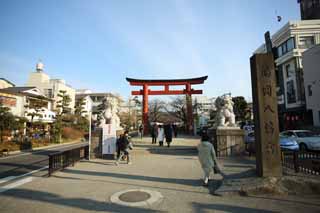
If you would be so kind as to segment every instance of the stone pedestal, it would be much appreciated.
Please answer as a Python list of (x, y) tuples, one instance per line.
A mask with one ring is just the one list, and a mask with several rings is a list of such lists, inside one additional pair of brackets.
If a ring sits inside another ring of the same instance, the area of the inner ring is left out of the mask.
[(245, 148), (244, 139), (244, 130), (243, 130), (238, 127), (218, 127), (217, 129), (213, 129), (212, 132), (213, 135), (215, 148), (218, 156), (222, 157), (224, 156), (228, 156), (239, 155), (243, 153)]
[(92, 130), (91, 141), (91, 150), (90, 157), (91, 159), (98, 158), (102, 158), (102, 129), (100, 128), (98, 128), (93, 131)]

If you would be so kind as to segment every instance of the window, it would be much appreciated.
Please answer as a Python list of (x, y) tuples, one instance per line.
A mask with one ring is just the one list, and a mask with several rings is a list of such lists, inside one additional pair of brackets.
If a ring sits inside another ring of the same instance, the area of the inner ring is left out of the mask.
[(290, 38), (286, 41), (281, 44), (277, 49), (278, 57), (280, 57), (290, 51), (295, 48), (295, 46), (294, 37), (292, 37)]
[(291, 133), (293, 132), (287, 131), (280, 134), (285, 137), (289, 137), (295, 134)]
[(287, 101), (290, 105), (290, 103), (295, 103), (296, 101), (296, 95), (295, 91), (294, 82), (293, 80), (289, 81), (287, 83)]
[(310, 131), (302, 131), (300, 132), (296, 132), (297, 136), (300, 137), (314, 137), (316, 134)]
[(299, 48), (302, 49), (306, 49), (311, 47), (315, 44), (314, 37), (312, 36), (302, 36), (304, 37), (300, 37), (299, 40)]
[(294, 132), (289, 131), (288, 134), (289, 137), (295, 136)]
[(308, 85), (308, 96), (312, 96), (312, 85)]
[(53, 94), (52, 89), (45, 89), (44, 91), (46, 96), (49, 98), (54, 98)]
[(282, 52), (282, 47), (281, 46), (277, 48), (278, 56), (279, 57), (283, 55)]
[(286, 42), (281, 45), (282, 49), (282, 53), (284, 54), (288, 52), (287, 49), (287, 47)]
[(284, 67), (285, 74), (287, 79), (293, 77), (295, 75), (295, 71), (293, 63), (293, 61), (291, 61), (289, 62), (285, 64), (284, 64), (283, 68)]
[(294, 38), (290, 38), (287, 42), (287, 51), (290, 51), (295, 48), (294, 42)]
[(289, 78), (290, 76), (290, 64), (287, 64), (285, 67), (286, 73), (286, 77)]

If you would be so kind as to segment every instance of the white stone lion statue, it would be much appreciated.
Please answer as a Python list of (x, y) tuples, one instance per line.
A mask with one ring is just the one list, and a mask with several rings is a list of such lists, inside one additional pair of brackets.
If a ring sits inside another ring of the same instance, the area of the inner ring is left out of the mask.
[(216, 126), (219, 127), (234, 127), (236, 126), (235, 119), (235, 115), (233, 109), (234, 101), (233, 103), (232, 99), (230, 95), (225, 95), (218, 97), (215, 102), (215, 105), (217, 109)]
[(114, 125), (118, 130), (120, 127), (120, 119), (118, 115), (118, 104), (113, 100), (108, 100), (106, 104), (106, 109), (103, 111), (102, 116), (101, 124), (110, 124)]

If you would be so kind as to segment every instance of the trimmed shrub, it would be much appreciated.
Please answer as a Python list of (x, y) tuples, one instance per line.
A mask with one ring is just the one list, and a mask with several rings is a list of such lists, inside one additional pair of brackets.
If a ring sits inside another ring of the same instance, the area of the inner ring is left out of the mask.
[(62, 138), (67, 139), (73, 139), (71, 140), (83, 138), (85, 133), (83, 131), (76, 129), (75, 129), (71, 127), (63, 127), (62, 130)]

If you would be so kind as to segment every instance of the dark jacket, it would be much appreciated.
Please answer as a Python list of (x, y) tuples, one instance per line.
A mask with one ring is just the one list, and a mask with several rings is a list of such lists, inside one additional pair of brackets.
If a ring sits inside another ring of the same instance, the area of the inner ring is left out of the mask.
[(170, 125), (165, 125), (164, 129), (166, 140), (166, 142), (171, 142), (172, 140), (172, 126)]
[(117, 145), (119, 149), (123, 151), (128, 149), (128, 147), (130, 142), (127, 136), (123, 135), (121, 135), (119, 139), (117, 141)]
[(158, 129), (157, 126), (152, 126), (151, 133), (152, 138), (153, 137), (157, 137), (158, 133)]

